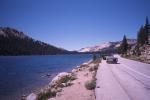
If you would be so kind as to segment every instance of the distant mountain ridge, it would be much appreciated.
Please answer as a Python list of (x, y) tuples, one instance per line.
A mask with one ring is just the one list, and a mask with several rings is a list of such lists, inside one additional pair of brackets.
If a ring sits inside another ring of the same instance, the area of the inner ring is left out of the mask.
[[(108, 50), (115, 51), (120, 45), (122, 41), (117, 41), (115, 42), (105, 42), (99, 45), (88, 47), (82, 48), (79, 50), (77, 51), (80, 52), (84, 53), (87, 52), (100, 52)], [(136, 44), (136, 39), (127, 39), (127, 41), (129, 45), (133, 45)]]
[(61, 54), (68, 53), (70, 52), (64, 49), (60, 48), (59, 48), (49, 44), (33, 39), (25, 34), (25, 33), (19, 31), (15, 29), (7, 27), (0, 27), (0, 55), (42, 55), (57, 54)]

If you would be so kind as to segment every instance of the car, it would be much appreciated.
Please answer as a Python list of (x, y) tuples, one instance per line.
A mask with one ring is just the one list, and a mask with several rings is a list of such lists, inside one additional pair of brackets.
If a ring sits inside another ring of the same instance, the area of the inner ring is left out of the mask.
[(116, 64), (118, 62), (118, 58), (117, 58), (113, 56), (107, 56), (106, 58), (106, 62), (109, 63)]

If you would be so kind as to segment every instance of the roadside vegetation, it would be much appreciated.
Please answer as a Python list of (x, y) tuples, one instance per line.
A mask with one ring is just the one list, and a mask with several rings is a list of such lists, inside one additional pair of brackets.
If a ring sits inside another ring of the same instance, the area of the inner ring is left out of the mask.
[(146, 63), (150, 63), (150, 51), (149, 53), (150, 49), (150, 26), (149, 21), (147, 16), (146, 18), (145, 25), (142, 25), (137, 33), (137, 37), (136, 41), (137, 40), (136, 44), (135, 44), (131, 46), (128, 45), (127, 40), (125, 35), (123, 39), (122, 41), (122, 44), (120, 45), (119, 52), (123, 58), (124, 57), (130, 59), (135, 60)]
[(93, 76), (91, 77), (93, 78), (85, 83), (85, 88), (88, 90), (94, 90), (96, 87), (96, 75), (99, 65), (100, 61), (101, 63), (101, 58), (99, 57), (95, 57), (97, 56), (93, 55), (93, 61), (91, 63), (94, 65), (89, 67), (89, 72), (91, 72)]
[(85, 84), (86, 89), (91, 90), (95, 89), (96, 85), (96, 81), (92, 79), (91, 81), (87, 81)]
[(122, 55), (122, 56), (126, 56), (127, 55), (128, 45), (126, 36), (124, 35), (122, 42), (120, 46), (119, 51)]
[(95, 65), (94, 66), (89, 68), (89, 70), (90, 72), (95, 71), (99, 70), (98, 69), (98, 65), (99, 64)]
[(59, 87), (63, 88), (64, 87), (71, 86), (72, 85), (71, 81), (75, 80), (77, 78), (72, 75), (68, 76), (70, 75), (62, 77), (61, 78), (61, 79), (57, 81), (55, 85), (57, 86), (54, 86), (58, 88)]
[(46, 100), (50, 98), (55, 97), (57, 94), (57, 92), (61, 92), (62, 90), (62, 88), (67, 87), (72, 85), (71, 81), (75, 80), (76, 78), (76, 77), (73, 73), (69, 73), (63, 76), (61, 76), (50, 85), (51, 86), (43, 90), (39, 93), (37, 95), (37, 100)]
[(40, 92), (37, 97), (37, 100), (47, 100), (49, 98), (55, 97), (56, 96), (56, 92), (51, 90), (52, 89), (48, 89), (47, 91)]

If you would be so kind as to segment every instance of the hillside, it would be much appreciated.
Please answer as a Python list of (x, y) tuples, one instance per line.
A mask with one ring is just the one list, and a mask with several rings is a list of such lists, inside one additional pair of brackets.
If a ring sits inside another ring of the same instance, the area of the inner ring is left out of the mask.
[(140, 61), (146, 63), (150, 63), (150, 26), (148, 18), (148, 16), (146, 16), (145, 24), (141, 25), (141, 27), (140, 27), (138, 32), (137, 33), (137, 43), (134, 45), (128, 48), (126, 46), (126, 42), (125, 38), (123, 38), (124, 42), (124, 43), (120, 49), (122, 57), (124, 57), (135, 60)]
[(140, 47), (137, 49), (137, 45), (135, 45), (130, 49), (128, 49), (128, 52), (126, 56), (124, 57), (128, 57), (127, 58), (139, 61), (146, 63), (149, 63), (150, 65), (150, 45), (144, 45)]
[(18, 30), (6, 27), (2, 28), (1, 26), (0, 31), (0, 55), (42, 55), (59, 54), (68, 53), (68, 51), (60, 48), (58, 48), (54, 46), (37, 40), (33, 39), (25, 34), (25, 33), (18, 31)]
[[(122, 42), (123, 41), (118, 41), (116, 42), (106, 42), (99, 45), (94, 46), (90, 47), (86, 47), (79, 50), (77, 51), (79, 52), (83, 52), (81, 53), (86, 52), (98, 52), (109, 51), (116, 52), (117, 48), (119, 47)], [(136, 40), (134, 39), (128, 39), (127, 41), (130, 46), (134, 45), (135, 43), (136, 45)]]

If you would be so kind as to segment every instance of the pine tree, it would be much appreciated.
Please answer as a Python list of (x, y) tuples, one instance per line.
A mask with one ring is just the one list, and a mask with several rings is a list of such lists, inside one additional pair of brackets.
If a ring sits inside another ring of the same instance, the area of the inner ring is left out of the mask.
[(145, 41), (145, 44), (148, 44), (149, 43), (148, 38), (149, 33), (150, 35), (149, 28), (150, 28), (149, 23), (148, 16), (146, 16), (146, 22), (144, 28)]
[(146, 17), (146, 22), (144, 26), (144, 28), (142, 25), (137, 35), (137, 42), (139, 46), (142, 45), (150, 43), (149, 42), (149, 37), (148, 39), (150, 32), (150, 28), (149, 24), (148, 17)]
[(138, 45), (142, 45), (145, 44), (145, 37), (146, 39), (145, 31), (142, 25), (137, 35), (137, 41)]
[(128, 46), (127, 40), (125, 35), (124, 35), (121, 46), (120, 47), (121, 54), (127, 54)]

